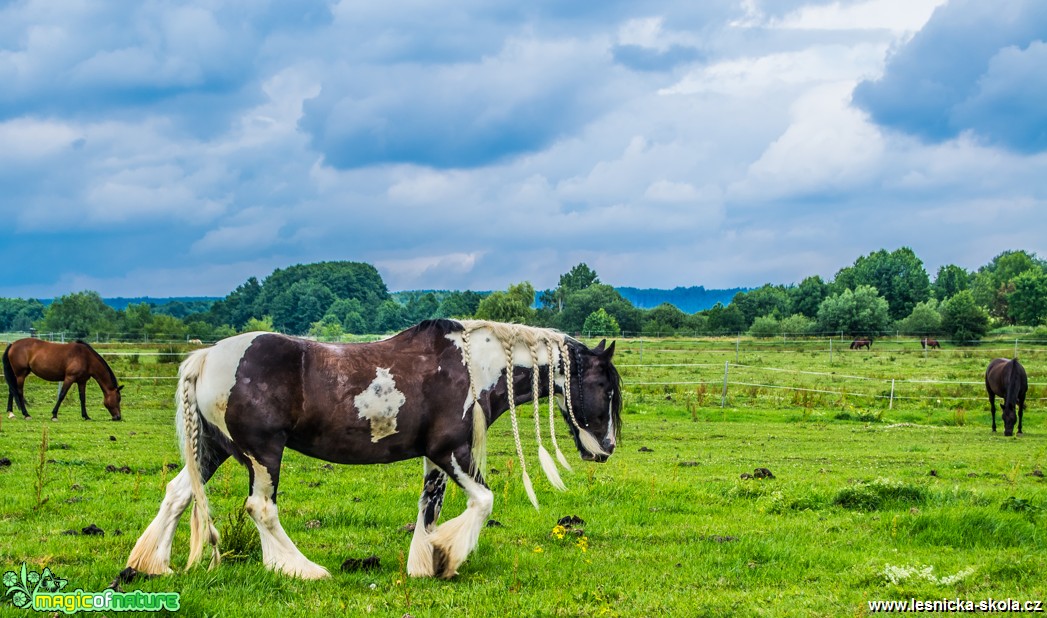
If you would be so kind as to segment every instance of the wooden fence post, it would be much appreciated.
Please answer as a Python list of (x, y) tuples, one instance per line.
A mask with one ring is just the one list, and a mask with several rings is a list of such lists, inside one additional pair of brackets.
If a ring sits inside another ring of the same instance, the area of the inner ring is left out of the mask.
[(725, 361), (725, 368), (721, 401), (721, 408), (725, 407), (726, 398), (728, 381), (728, 375), (729, 361)]
[(892, 384), (890, 396), (889, 409), (893, 411), (893, 401), (895, 389), (895, 381), (896, 380), (892, 379)]

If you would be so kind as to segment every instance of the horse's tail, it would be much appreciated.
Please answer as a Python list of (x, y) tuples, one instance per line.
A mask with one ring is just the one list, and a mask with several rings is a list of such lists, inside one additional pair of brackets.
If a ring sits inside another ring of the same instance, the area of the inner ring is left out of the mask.
[(9, 390), (10, 395), (14, 398), (17, 404), (21, 409), (25, 409), (26, 405), (24, 397), (24, 393), (20, 392), (17, 386), (17, 381), (10, 361), (9, 354), (12, 344), (8, 344), (2, 355), (2, 362), (4, 378)]
[(1017, 402), (1021, 388), (1022, 376), (1024, 373), (1024, 369), (1019, 362), (1017, 358), (1010, 360), (1010, 371), (1004, 405), (1012, 408)]
[(203, 369), (206, 357), (206, 350), (201, 350), (190, 355), (180, 366), (176, 398), (176, 426), (179, 432), (183, 459), (190, 480), (192, 496), (194, 501), (190, 522), (190, 551), (187, 563), (187, 569), (200, 560), (207, 544), (212, 545), (212, 555), (209, 568), (215, 568), (220, 563), (220, 553), (218, 548), (219, 536), (209, 511), (209, 506), (201, 470), (201, 461), (204, 456), (200, 444), (200, 435), (202, 428), (202, 416), (197, 400), (196, 387), (197, 381)]

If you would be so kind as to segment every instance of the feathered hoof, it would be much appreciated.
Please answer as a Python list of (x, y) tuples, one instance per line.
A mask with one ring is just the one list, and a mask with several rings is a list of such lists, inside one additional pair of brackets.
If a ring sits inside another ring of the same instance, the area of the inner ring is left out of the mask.
[(457, 567), (461, 563), (453, 564), (449, 555), (442, 548), (434, 546), (433, 551), (433, 567), (434, 571), (433, 575), (439, 578), (447, 580), (457, 575)]
[(281, 565), (267, 565), (271, 570), (278, 571), (292, 577), (307, 580), (316, 580), (329, 578), (330, 574), (327, 569), (310, 561), (307, 560), (303, 562), (298, 562)]

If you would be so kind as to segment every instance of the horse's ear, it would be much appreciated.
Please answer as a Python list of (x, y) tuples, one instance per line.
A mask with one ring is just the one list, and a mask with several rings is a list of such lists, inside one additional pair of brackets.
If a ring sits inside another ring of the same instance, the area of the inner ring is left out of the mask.
[(606, 339), (602, 339), (592, 351), (595, 353), (599, 353), (603, 352), (606, 344)]
[(604, 352), (604, 356), (606, 356), (609, 360), (613, 355), (614, 351), (616, 342), (612, 342), (606, 349)]

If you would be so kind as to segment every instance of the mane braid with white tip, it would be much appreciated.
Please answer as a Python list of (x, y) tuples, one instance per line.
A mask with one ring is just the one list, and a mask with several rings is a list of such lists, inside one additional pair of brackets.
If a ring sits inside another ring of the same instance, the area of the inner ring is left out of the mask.
[(486, 468), (486, 434), (487, 428), (485, 415), (479, 400), (472, 369), (469, 336), (471, 329), (465, 328), (462, 333), (463, 344), (462, 348), (463, 360), (469, 375), (469, 383), (470, 395), (473, 400), (473, 406), (472, 419), (473, 431), (471, 447), (471, 456), (470, 475), (482, 475)]
[(548, 393), (550, 437), (555, 453), (557, 459), (566, 470), (571, 471), (573, 470), (563, 453), (560, 449), (556, 438), (555, 419), (556, 415), (555, 392), (555, 383), (556, 367), (554, 359), (554, 349), (553, 342), (547, 338), (545, 343), (549, 360), (549, 386)]
[(529, 476), (527, 472), (521, 442), (516, 411), (513, 379), (514, 365), (512, 354), (512, 350), (515, 343), (516, 333), (514, 329), (508, 338), (502, 340), (506, 358), (506, 383), (510, 417), (517, 454), (519, 460), (524, 488), (533, 506), (538, 509), (539, 505)]
[[(532, 363), (532, 397), (537, 446), (538, 444), (539, 459), (543, 472), (550, 483), (557, 489), (564, 491), (566, 488), (561, 479), (551, 456), (542, 444), (540, 424), (541, 417), (540, 394), (540, 369), (538, 359), (537, 341), (531, 341), (529, 347)], [(550, 361), (550, 372), (552, 367)]]

